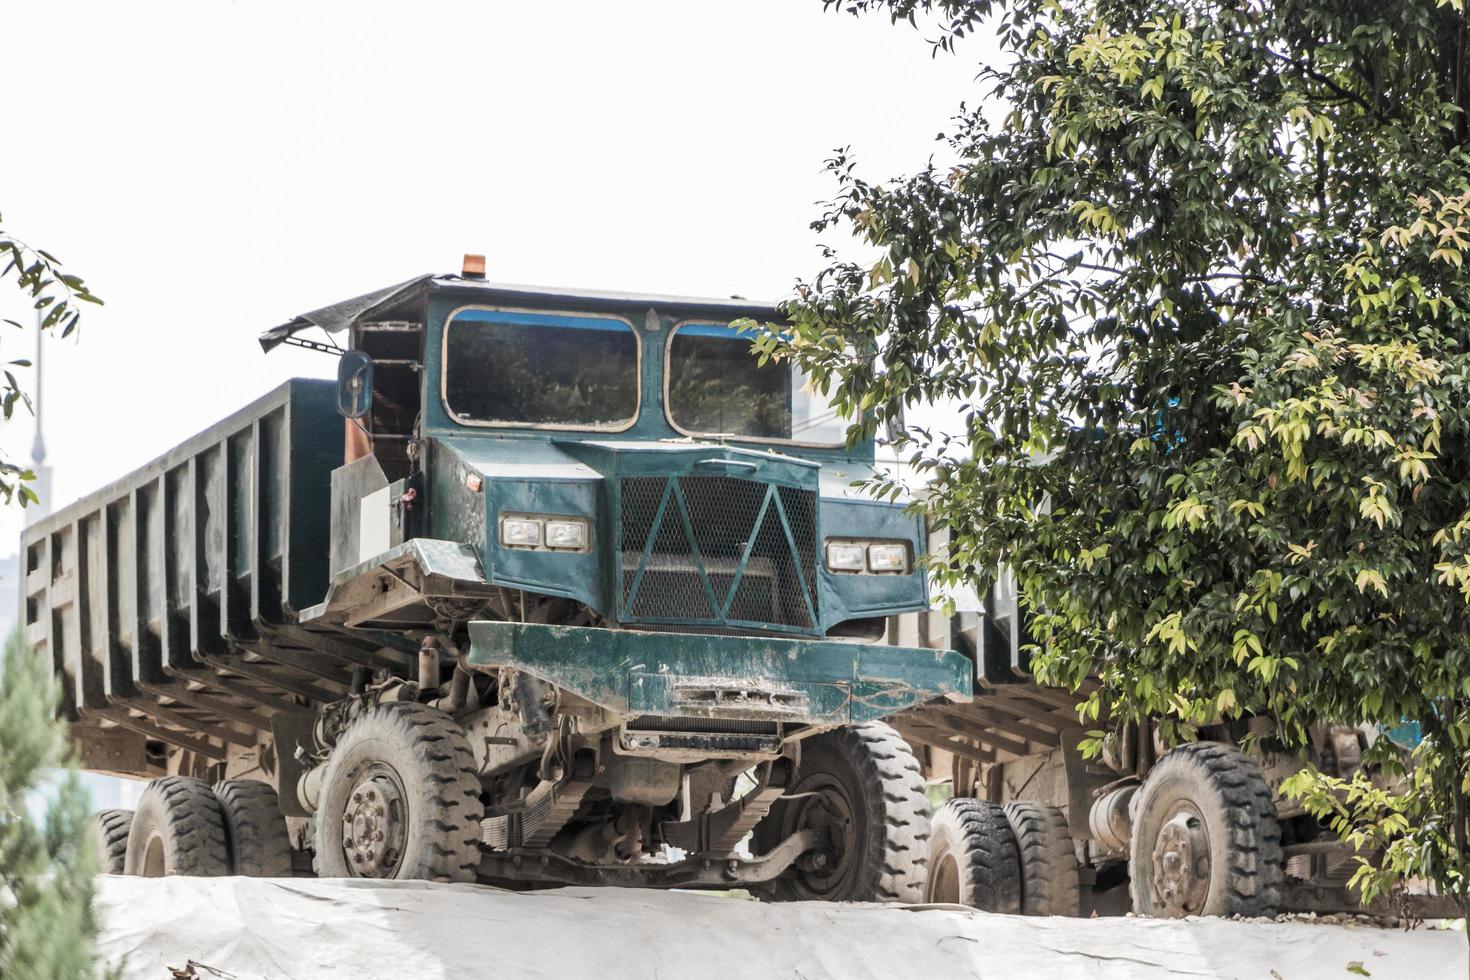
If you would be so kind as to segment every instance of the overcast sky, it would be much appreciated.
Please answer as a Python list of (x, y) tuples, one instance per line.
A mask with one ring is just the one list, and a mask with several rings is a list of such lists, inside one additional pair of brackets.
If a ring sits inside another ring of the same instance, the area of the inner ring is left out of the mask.
[[(493, 281), (701, 295), (780, 298), (822, 264), (808, 224), (834, 186), (820, 169), (831, 148), (851, 143), (869, 177), (891, 176), (921, 167), (959, 101), (977, 97), (973, 78), (984, 44), (933, 60), (923, 32), (823, 12), (820, 0), (517, 3), (212, 1), (5, 3), (6, 85), (26, 93), (27, 110), (11, 102), (8, 145), (0, 156), (0, 211), (10, 232), (56, 253), (107, 301), (86, 313), (80, 341), (47, 343), (46, 434), (59, 505), (122, 475), (293, 375), (331, 376), (336, 364), (329, 356), (285, 349), (262, 355), (256, 333), (292, 315), (424, 272), (457, 272), (463, 252), (485, 253)], [(21, 420), (2, 434), (12, 453), (29, 450), (29, 422)], [(0, 311), (19, 319), (30, 315), (9, 283), (0, 288)], [(28, 357), (32, 340), (6, 333), (0, 353)], [(0, 533), (13, 542), (19, 522), (7, 513)]]

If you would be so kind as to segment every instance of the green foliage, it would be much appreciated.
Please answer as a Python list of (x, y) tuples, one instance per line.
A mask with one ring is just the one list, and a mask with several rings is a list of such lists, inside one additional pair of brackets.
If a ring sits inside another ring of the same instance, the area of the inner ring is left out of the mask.
[(1430, 741), (1416, 748), (1406, 772), (1390, 762), (1390, 769), (1401, 777), (1390, 789), (1361, 770), (1348, 779), (1328, 776), (1308, 767), (1285, 779), (1282, 791), (1300, 800), (1306, 811), (1324, 822), (1361, 853), (1377, 855), (1376, 860), (1361, 859), (1349, 885), (1359, 890), (1366, 903), (1392, 891), (1400, 880), (1414, 878), (1444, 882), (1452, 894), (1463, 894), (1464, 866), (1442, 863), (1446, 855), (1456, 855), (1459, 846), (1454, 839), (1453, 822), (1460, 786), (1440, 772), (1440, 752)]
[[(42, 329), (57, 331), (64, 337), (74, 333), (80, 321), (82, 303), (101, 305), (102, 300), (92, 293), (80, 277), (64, 272), (61, 262), (45, 250), (32, 247), (9, 233), (0, 218), (0, 281), (14, 275), (17, 286), (31, 301), (40, 318)], [(34, 473), (0, 456), (0, 498), (9, 503), (18, 496), (22, 506), (37, 502), (35, 492), (25, 483), (34, 479)], [(23, 402), (30, 408), (29, 399), (11, 369), (31, 365), (27, 359), (11, 359), (0, 370), (3, 380), (0, 390), (0, 416), (9, 421), (17, 404)], [(19, 322), (4, 317), (0, 321), (16, 330), (24, 329)]]
[[(27, 648), (18, 630), (6, 640), (0, 679), (0, 977), (23, 977), (36, 980), (70, 980), (97, 975), (94, 948), (96, 926), (92, 912), (93, 877), (99, 866), (93, 848), (91, 805), (78, 777), (64, 724), (55, 717), (58, 694), (50, 669)], [(14, 275), (17, 287), (31, 299), (43, 328), (68, 336), (79, 326), (81, 303), (101, 304), (81, 278), (64, 272), (57, 258), (12, 236), (0, 223), (0, 280)], [(37, 503), (36, 493), (26, 484), (35, 474), (0, 455), (0, 500)], [(11, 359), (0, 371), (0, 415), (8, 423), (18, 403), (31, 404), (11, 368), (29, 366), (29, 360)], [(27, 796), (59, 768), (64, 770), (42, 827), (37, 827), (27, 811)], [(22, 331), (20, 322), (4, 318), (3, 324)]]
[[(90, 803), (75, 771), (65, 725), (54, 717), (58, 694), (53, 674), (24, 642), (18, 629), (6, 642), (0, 686), (0, 976), (45, 980), (75, 980), (96, 975), (94, 944), (96, 926), (91, 909), (93, 878), (99, 867), (93, 844)], [(27, 796), (58, 768), (66, 770), (41, 828), (28, 815)]]
[[(869, 253), (861, 262), (840, 255), (788, 305), (793, 326), (756, 343), (762, 354), (794, 359), (868, 430), (925, 401), (957, 406), (957, 431), (910, 430), (907, 453), (932, 484), (926, 504), (932, 526), (951, 530), (951, 549), (933, 565), (941, 582), (986, 581), (1000, 562), (1011, 566), (1032, 611), (1043, 679), (1075, 685), (1091, 674), (1103, 680), (1086, 713), (1161, 719), (1166, 738), (1184, 738), (1220, 716), (1273, 715), (1279, 742), (1299, 746), (1320, 721), (1422, 722), (1429, 737), (1404, 790), (1361, 792), (1308, 773), (1291, 788), (1319, 802), (1344, 793), (1341, 830), (1390, 849), (1390, 869), (1430, 874), (1453, 895), (1470, 896), (1465, 789), (1470, 772), (1470, 218), (1470, 49), (1462, 0), (1279, 0), (843, 0), (841, 9), (939, 20), (939, 49), (980, 30), (994, 30), (1005, 55), (979, 72), (991, 98), (959, 113), (940, 162), (899, 181), (867, 183), (845, 150), (828, 163), (840, 191), (815, 228), (851, 230)], [(879, 479), (872, 489), (895, 496), (903, 488)]]

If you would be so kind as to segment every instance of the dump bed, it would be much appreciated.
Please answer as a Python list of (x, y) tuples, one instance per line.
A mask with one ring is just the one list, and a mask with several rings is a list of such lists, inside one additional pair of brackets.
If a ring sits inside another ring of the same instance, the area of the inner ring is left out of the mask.
[(63, 711), (74, 721), (86, 768), (139, 775), (157, 772), (166, 745), (186, 749), (208, 764), (260, 743), (274, 713), (341, 696), (343, 661), (319, 652), (295, 625), (297, 611), (322, 599), (328, 582), (330, 472), (343, 461), (343, 430), (330, 381), (293, 380), (138, 470), (35, 524), (24, 533), (26, 639), (63, 682)]

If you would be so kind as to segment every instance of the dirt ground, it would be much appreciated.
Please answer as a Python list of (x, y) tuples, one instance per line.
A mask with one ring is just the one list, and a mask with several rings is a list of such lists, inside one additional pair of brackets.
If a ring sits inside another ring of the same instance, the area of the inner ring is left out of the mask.
[(872, 905), (766, 904), (697, 894), (578, 888), (519, 894), (482, 886), (300, 879), (103, 877), (98, 890), (104, 953), (123, 964), (125, 980), (174, 980), (169, 967), (201, 980), (303, 980), (335, 976), (355, 980), (466, 980), (477, 977), (715, 980), (722, 978), (880, 978), (894, 980), (981, 977), (990, 980), (1241, 978), (1308, 980), (1362, 976), (1435, 980), (1467, 976), (1466, 942), (1459, 932), (1282, 922), (1184, 920), (1024, 918), (955, 910)]

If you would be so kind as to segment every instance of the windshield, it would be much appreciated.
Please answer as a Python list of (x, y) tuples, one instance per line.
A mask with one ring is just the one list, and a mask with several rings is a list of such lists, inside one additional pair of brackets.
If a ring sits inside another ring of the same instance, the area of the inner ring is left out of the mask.
[(813, 390), (805, 377), (787, 364), (769, 361), (763, 366), (751, 352), (752, 337), (726, 325), (688, 323), (678, 327), (669, 342), (667, 362), (667, 412), (674, 427), (686, 434), (736, 437), (836, 446), (845, 442), (846, 423), (835, 414), (825, 398)]
[(443, 393), (448, 412), (460, 423), (490, 425), (517, 425), (588, 429), (617, 429), (629, 427), (636, 418), (639, 400), (639, 341), (630, 323), (607, 317), (466, 309), (455, 312), (446, 326), (443, 356)]

